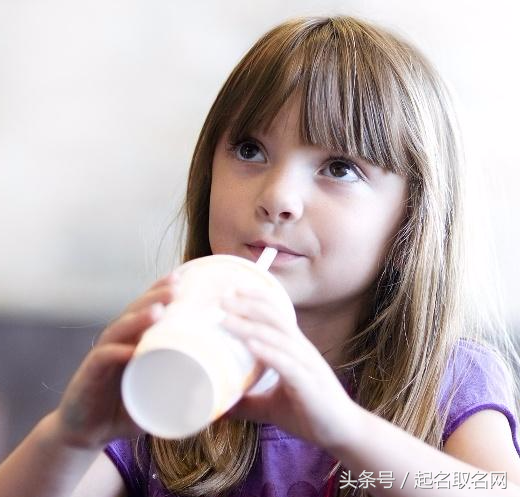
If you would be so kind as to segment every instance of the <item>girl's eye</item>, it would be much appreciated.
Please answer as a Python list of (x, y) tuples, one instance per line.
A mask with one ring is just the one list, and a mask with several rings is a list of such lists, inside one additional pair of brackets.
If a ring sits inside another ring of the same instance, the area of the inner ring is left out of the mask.
[[(322, 171), (330, 171), (331, 175), (330, 177), (341, 180), (338, 182), (350, 182), (350, 183), (358, 181), (362, 179), (362, 175), (359, 171), (358, 167), (353, 161), (346, 159), (340, 158), (342, 159), (332, 159), (329, 163)], [(327, 174), (324, 175), (328, 176)]]
[(239, 160), (257, 162), (265, 162), (265, 157), (263, 153), (258, 145), (252, 141), (246, 140), (234, 144), (231, 146), (231, 150)]

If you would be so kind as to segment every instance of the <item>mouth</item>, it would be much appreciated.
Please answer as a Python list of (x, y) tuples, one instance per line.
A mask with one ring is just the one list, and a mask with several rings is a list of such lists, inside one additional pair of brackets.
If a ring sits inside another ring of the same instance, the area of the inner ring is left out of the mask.
[(277, 249), (279, 253), (290, 254), (296, 256), (301, 256), (303, 255), (281, 244), (276, 243), (272, 243), (262, 240), (258, 240), (247, 244), (249, 247), (258, 248), (263, 250), (266, 246), (271, 247)]
[(258, 241), (260, 242), (253, 242), (250, 244), (246, 244), (246, 246), (254, 258), (254, 261), (258, 260), (263, 251), (266, 246), (275, 248), (279, 251), (270, 267), (277, 267), (281, 265), (293, 262), (305, 258), (302, 254), (297, 253), (280, 244), (272, 244), (264, 242)]

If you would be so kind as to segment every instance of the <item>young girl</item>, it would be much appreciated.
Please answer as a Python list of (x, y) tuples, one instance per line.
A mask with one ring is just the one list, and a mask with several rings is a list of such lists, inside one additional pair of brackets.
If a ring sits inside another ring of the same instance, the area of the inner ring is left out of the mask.
[(166, 276), (126, 309), (104, 332), (71, 381), (58, 408), (42, 420), (0, 468), (0, 496), (158, 496), (301, 497), (342, 495), (411, 496), (426, 488), (433, 495), (474, 495), (473, 489), (487, 489), (484, 495), (520, 495), (520, 449), (516, 440), (516, 409), (512, 376), (497, 350), (478, 336), (479, 324), (467, 312), (463, 281), (460, 166), (454, 123), (443, 84), (417, 50), (385, 31), (350, 17), (300, 19), (286, 22), (261, 38), (233, 71), (211, 109), (198, 140), (190, 170), (185, 206), (188, 231), (183, 261), (221, 252), (255, 260), (265, 245), (281, 250), (270, 270), (286, 288), (297, 310), (298, 326), (290, 324), (272, 296), (239, 289), (221, 305), (229, 312), (224, 324), (261, 362), (279, 372), (279, 382), (266, 393), (246, 396), (231, 411), (196, 436), (180, 441), (161, 440), (141, 433), (121, 407), (120, 377), (143, 331), (160, 318), (163, 307), (175, 298), (176, 273)]

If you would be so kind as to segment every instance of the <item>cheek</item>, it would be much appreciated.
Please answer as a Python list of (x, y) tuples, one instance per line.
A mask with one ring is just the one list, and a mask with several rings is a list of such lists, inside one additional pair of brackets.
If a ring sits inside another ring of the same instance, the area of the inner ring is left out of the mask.
[(239, 192), (234, 192), (229, 186), (230, 182), (221, 176), (213, 178), (210, 194), (209, 217), (209, 240), (213, 253), (225, 252), (231, 249), (230, 242), (236, 235), (234, 227), (240, 224), (238, 218), (242, 209), (240, 209), (241, 200), (239, 197)]
[(218, 228), (222, 223), (222, 215), (221, 213), (223, 209), (222, 202), (222, 197), (219, 193), (218, 183), (213, 175), (210, 193), (208, 234), (211, 247), (213, 253), (216, 253), (216, 248), (217, 236), (219, 232)]
[(376, 210), (369, 212), (365, 209), (364, 214), (352, 215), (343, 221), (320, 226), (322, 245), (322, 257), (326, 260), (334, 261), (334, 265), (338, 268), (342, 267), (353, 277), (369, 282), (376, 278), (381, 271), (384, 260), (395, 231), (394, 221)]
[(224, 221), (224, 213), (226, 210), (225, 198), (219, 195), (212, 189), (210, 197), (209, 220), (209, 228), (208, 232), (210, 244), (213, 253), (218, 253), (223, 239), (223, 230), (225, 230), (226, 223)]

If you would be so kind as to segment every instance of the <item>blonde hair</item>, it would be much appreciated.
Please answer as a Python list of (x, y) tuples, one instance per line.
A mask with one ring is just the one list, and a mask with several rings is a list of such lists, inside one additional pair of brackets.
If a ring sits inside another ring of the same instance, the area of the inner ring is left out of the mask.
[[(208, 233), (209, 199), (212, 173), (211, 168), (216, 143), (228, 128), (232, 142), (251, 131), (268, 126), (286, 101), (295, 94), (300, 100), (300, 134), (302, 142), (348, 153), (407, 177), (410, 189), (406, 219), (388, 253), (382, 274), (375, 284), (375, 296), (371, 317), (344, 345), (344, 362), (335, 372), (350, 374), (359, 404), (436, 448), (442, 448), (442, 435), (448, 410), (438, 411), (439, 387), (451, 353), (462, 336), (484, 341), (482, 326), (468, 318), (465, 305), (461, 166), (457, 130), (446, 89), (432, 67), (416, 49), (389, 32), (354, 18), (341, 16), (328, 18), (302, 18), (291, 20), (269, 31), (250, 49), (228, 78), (211, 108), (198, 139), (191, 164), (183, 212), (186, 218), (187, 233), (183, 262), (211, 254)], [(163, 484), (171, 491), (184, 495), (225, 494), (246, 477), (255, 459), (259, 441), (259, 427), (250, 421), (219, 420), (196, 436), (175, 442), (151, 437), (149, 448)], [(338, 495), (348, 495), (348, 490), (337, 490)], [(340, 471), (339, 462), (330, 474)]]

